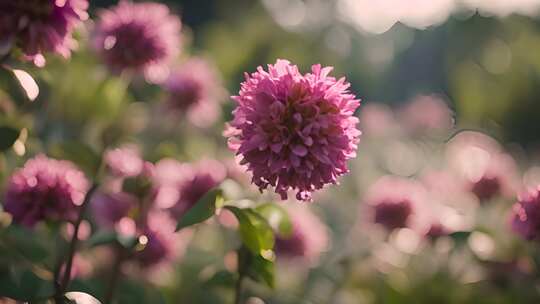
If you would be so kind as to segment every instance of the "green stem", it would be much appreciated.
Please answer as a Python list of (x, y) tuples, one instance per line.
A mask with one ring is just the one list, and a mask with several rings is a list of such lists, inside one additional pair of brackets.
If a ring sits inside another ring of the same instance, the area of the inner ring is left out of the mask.
[(98, 185), (94, 183), (87, 193), (83, 202), (80, 208), (78, 216), (74, 225), (74, 229), (72, 237), (70, 242), (66, 260), (64, 272), (60, 276), (61, 270), (61, 261), (57, 267), (55, 282), (56, 288), (55, 301), (58, 303), (62, 303), (63, 299), (63, 295), (67, 288), (70, 281), (71, 273), (73, 262), (74, 256), (76, 252), (78, 243), (78, 235), (79, 231), (84, 215), (85, 211), (94, 192), (98, 189)]

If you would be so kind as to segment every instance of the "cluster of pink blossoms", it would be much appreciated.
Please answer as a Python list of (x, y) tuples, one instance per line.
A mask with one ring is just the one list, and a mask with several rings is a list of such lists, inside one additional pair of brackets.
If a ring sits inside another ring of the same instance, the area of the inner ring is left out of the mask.
[(162, 72), (180, 52), (180, 37), (181, 23), (178, 17), (171, 14), (166, 5), (151, 2), (133, 3), (122, 0), (117, 6), (101, 11), (94, 33), (93, 44), (95, 49), (111, 69), (118, 72), (127, 69), (144, 72), (148, 78), (162, 78)]
[(82, 21), (88, 18), (87, 10), (88, 6), (88, 0), (67, 0), (63, 1), (53, 0), (26, 0), (22, 1), (6, 0), (0, 0), (0, 56), (7, 52), (14, 46), (19, 47), (25, 55), (37, 65), (42, 66), (45, 62), (43, 54), (47, 52), (51, 52), (59, 54), (65, 57), (69, 57), (71, 50), (77, 45), (72, 36), (73, 30)]
[(27, 161), (23, 168), (17, 170), (9, 179), (5, 196), (4, 207), (5, 211), (11, 214), (15, 223), (31, 227), (40, 221), (46, 220), (63, 221), (74, 221), (78, 213), (78, 206), (82, 204), (89, 186), (88, 182), (83, 172), (74, 166), (71, 162), (52, 159), (43, 155), (39, 155)]
[(348, 172), (347, 161), (355, 156), (360, 133), (356, 126), (358, 119), (353, 114), (361, 103), (348, 91), (349, 85), (344, 78), (338, 79), (328, 75), (333, 68), (314, 65), (310, 73), (302, 75), (296, 66), (285, 60), (277, 60), (276, 65), (268, 65), (268, 72), (261, 67), (254, 73), (245, 75), (246, 79), (242, 84), (239, 95), (233, 97), (238, 107), (233, 111), (234, 117), (225, 133), (229, 138), (229, 145), (242, 159), (240, 163), (245, 164), (253, 176), (252, 181), (262, 190), (270, 186), (275, 187), (275, 192), (281, 195), (282, 199), (286, 199), (288, 190), (295, 190), (297, 199), (309, 202), (313, 191), (320, 189), (326, 184), (335, 184), (338, 177)]

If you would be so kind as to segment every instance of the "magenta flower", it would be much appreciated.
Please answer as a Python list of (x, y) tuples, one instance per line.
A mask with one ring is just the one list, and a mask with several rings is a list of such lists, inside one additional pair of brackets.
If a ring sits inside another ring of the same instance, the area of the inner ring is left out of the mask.
[(138, 150), (135, 147), (127, 146), (126, 147), (116, 148), (111, 150), (107, 150), (104, 155), (104, 160), (107, 166), (112, 174), (118, 177), (133, 177), (141, 174), (145, 166), (144, 160), (142, 159)]
[(256, 72), (246, 76), (238, 96), (234, 96), (237, 106), (233, 113), (234, 117), (225, 133), (229, 138), (229, 147), (242, 157), (241, 164), (245, 164), (253, 175), (252, 182), (256, 184), (261, 191), (269, 186), (275, 187), (275, 192), (280, 194), (282, 199), (287, 199), (287, 190), (296, 190), (298, 200), (310, 201), (313, 191), (320, 189), (326, 184), (336, 184), (338, 177), (348, 172), (347, 160), (356, 156), (356, 151), (359, 141), (360, 131), (355, 127), (359, 120), (353, 115), (360, 103), (348, 90), (349, 84), (342, 78), (338, 80), (328, 75), (333, 68), (313, 64), (312, 72), (304, 75), (300, 74), (297, 67), (284, 60), (277, 60), (276, 65), (268, 65), (268, 72), (260, 66)]
[(180, 257), (183, 253), (188, 242), (187, 237), (191, 235), (191, 233), (175, 233), (176, 224), (166, 213), (154, 210), (148, 214), (146, 226), (141, 231), (141, 235), (146, 236), (146, 243), (144, 249), (136, 253), (135, 258), (138, 263), (143, 267), (154, 267), (164, 263), (171, 262)]
[(164, 84), (164, 88), (169, 94), (166, 104), (166, 109), (169, 111), (185, 113), (190, 122), (199, 127), (207, 127), (216, 121), (220, 113), (219, 99), (223, 89), (221, 88), (217, 70), (210, 62), (200, 58), (194, 58), (184, 63), (170, 74), (168, 79)]
[(39, 155), (27, 161), (23, 168), (17, 170), (10, 178), (7, 185), (4, 204), (5, 211), (11, 214), (15, 223), (31, 227), (41, 220), (63, 220), (70, 221), (75, 220), (77, 213), (77, 208), (83, 201), (89, 186), (88, 182), (83, 172), (70, 162), (61, 160), (50, 159), (43, 155)]
[(418, 96), (411, 102), (405, 105), (400, 111), (399, 116), (406, 128), (410, 131), (416, 133), (421, 133), (437, 131), (445, 131), (451, 129), (454, 124), (454, 120), (453, 113), (443, 99), (435, 95), (428, 96)]
[(530, 240), (538, 239), (540, 232), (540, 186), (535, 189), (523, 194), (518, 197), (518, 202), (514, 204), (511, 214), (511, 227), (514, 232), (525, 239)]
[(204, 160), (194, 165), (191, 165), (189, 169), (185, 171), (186, 175), (182, 177), (182, 178), (177, 185), (178, 195), (176, 196), (177, 200), (170, 209), (171, 214), (175, 219), (179, 219), (181, 217), (203, 197), (208, 191), (217, 186), (223, 181), (226, 175), (226, 170), (222, 164), (214, 160)]
[(36, 65), (41, 66), (45, 63), (43, 54), (47, 52), (51, 52), (59, 54), (67, 58), (76, 45), (76, 43), (72, 36), (73, 29), (84, 20), (88, 19), (87, 9), (89, 3), (85, 0), (27, 0), (23, 1), (5, 0), (0, 0), (0, 49), (6, 48), (7, 51), (14, 45), (20, 47), (25, 56), (34, 61)]
[(132, 209), (136, 207), (138, 202), (137, 198), (130, 194), (123, 192), (119, 192), (115, 193), (96, 193), (92, 198), (91, 205), (95, 221), (100, 225), (104, 227), (111, 228), (123, 218), (127, 216)]
[(382, 226), (389, 231), (401, 228), (411, 228), (416, 231), (420, 231), (425, 229), (426, 223), (430, 210), (424, 206), (426, 196), (426, 192), (422, 185), (415, 181), (391, 176), (385, 176), (376, 181), (368, 190), (365, 200), (371, 214), (371, 221)]
[(167, 6), (162, 4), (148, 2), (136, 3), (121, 0), (118, 5), (110, 9), (101, 11), (99, 20), (96, 25), (93, 43), (96, 50), (112, 70), (119, 71), (126, 69), (131, 69), (144, 72), (147, 77), (154, 78), (153, 74), (161, 71), (179, 54), (181, 22), (178, 17), (171, 14)]
[(292, 259), (302, 259), (312, 263), (316, 262), (321, 254), (328, 249), (330, 241), (327, 228), (324, 223), (304, 206), (287, 207), (287, 209), (292, 225), (292, 233), (286, 236), (280, 235), (276, 236), (275, 248), (276, 254), (280, 257)]

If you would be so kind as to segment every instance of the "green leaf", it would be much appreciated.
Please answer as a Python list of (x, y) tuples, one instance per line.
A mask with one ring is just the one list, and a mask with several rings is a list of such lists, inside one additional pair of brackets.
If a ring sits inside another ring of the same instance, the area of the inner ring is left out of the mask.
[(0, 151), (3, 151), (7, 150), (12, 147), (16, 140), (18, 139), (20, 132), (19, 130), (8, 126), (0, 126)]
[(274, 241), (274, 237), (272, 229), (264, 217), (263, 217), (252, 209), (246, 208), (247, 209), (242, 209), (232, 206), (225, 206), (225, 208), (233, 213), (239, 222), (239, 231), (243, 243), (253, 254), (258, 255), (262, 254), (265, 255), (265, 252), (273, 250)]
[(9, 246), (9, 249), (14, 251), (19, 255), (33, 262), (41, 262), (46, 259), (49, 255), (46, 245), (41, 237), (32, 231), (20, 226), (15, 225), (11, 225), (3, 230), (1, 237), (5, 244)]
[(204, 284), (208, 286), (232, 287), (233, 287), (235, 283), (235, 274), (225, 270), (222, 270), (217, 272), (210, 278)]
[(41, 299), (50, 297), (54, 295), (54, 285), (52, 281), (47, 281), (39, 277), (34, 273), (28, 270), (22, 273), (21, 277), (20, 288), (21, 292), (25, 295), (25, 300), (31, 301), (32, 300)]
[(200, 223), (208, 219), (214, 215), (217, 208), (219, 208), (223, 205), (224, 199), (223, 201), (222, 189), (216, 188), (209, 191), (192, 207), (179, 219), (176, 229), (177, 231), (183, 228), (196, 224)]
[(19, 280), (18, 279), (13, 272), (8, 269), (2, 269), (0, 272), (0, 297), (6, 297), (14, 299), (22, 299), (23, 295), (21, 291), (19, 290), (18, 285)]
[(80, 142), (74, 141), (67, 141), (52, 146), (49, 152), (50, 155), (57, 158), (62, 159), (70, 160), (76, 164), (88, 174), (91, 176), (95, 176), (99, 168), (100, 162), (100, 157), (93, 149), (86, 145)]
[(265, 258), (260, 255), (255, 255), (252, 259), (248, 269), (248, 274), (252, 279), (256, 281), (265, 283), (268, 287), (274, 288), (275, 284), (275, 273), (274, 262)]
[(292, 232), (292, 223), (288, 214), (286, 210), (282, 207), (276, 204), (267, 203), (254, 208), (260, 215), (264, 217), (271, 227), (279, 234), (285, 236), (289, 236)]

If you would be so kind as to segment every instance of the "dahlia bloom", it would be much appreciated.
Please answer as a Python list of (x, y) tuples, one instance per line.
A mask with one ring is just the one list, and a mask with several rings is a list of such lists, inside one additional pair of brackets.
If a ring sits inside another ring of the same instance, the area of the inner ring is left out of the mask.
[(144, 168), (145, 163), (141, 157), (139, 151), (135, 147), (127, 146), (128, 147), (114, 148), (116, 149), (107, 150), (104, 155), (104, 159), (107, 166), (110, 171), (114, 175), (118, 177), (133, 177), (141, 174)]
[(183, 255), (187, 243), (186, 236), (189, 234), (175, 233), (176, 223), (165, 212), (153, 210), (149, 213), (145, 227), (141, 229), (141, 234), (145, 236), (147, 240), (144, 249), (136, 253), (135, 258), (138, 263), (144, 268), (157, 266), (164, 263), (171, 262)]
[(468, 131), (459, 134), (448, 144), (447, 151), (447, 156), (450, 166), (457, 174), (463, 183), (463, 187), (475, 195), (481, 203), (489, 200), (498, 196), (509, 197), (513, 195), (518, 187), (519, 181), (516, 164), (512, 157), (508, 154), (504, 152), (497, 142), (485, 135), (475, 132)]
[(183, 172), (187, 174), (182, 178), (177, 185), (178, 193), (174, 205), (169, 209), (172, 215), (175, 219), (179, 219), (181, 217), (203, 197), (208, 191), (217, 186), (225, 179), (226, 171), (223, 165), (217, 161), (213, 160), (204, 160), (190, 166)]
[(77, 45), (72, 36), (72, 32), (77, 25), (88, 18), (87, 10), (88, 6), (87, 0), (66, 0), (60, 1), (56, 0), (24, 1), (0, 0), (0, 46), (10, 46), (15, 45), (21, 48), (22, 52), (37, 65), (42, 66), (44, 62), (43, 54), (47, 52), (51, 52), (59, 54), (66, 58), (70, 56), (70, 52)]
[(237, 102), (237, 108), (233, 111), (234, 117), (225, 133), (229, 140), (229, 147), (242, 157), (241, 164), (245, 164), (253, 175), (252, 182), (258, 186), (261, 191), (269, 186), (275, 187), (275, 192), (286, 200), (288, 190), (296, 190), (298, 200), (310, 201), (312, 192), (322, 188), (326, 184), (336, 184), (338, 177), (348, 172), (347, 160), (356, 156), (356, 150), (361, 132), (355, 127), (359, 120), (353, 115), (360, 103), (348, 90), (349, 84), (342, 78), (338, 80), (328, 75), (333, 68), (313, 64), (311, 73), (301, 74), (296, 66), (285, 60), (278, 60), (275, 65), (268, 65), (268, 72), (261, 67), (254, 73), (245, 75), (246, 79), (242, 84), (239, 95), (232, 97)]
[(179, 52), (181, 23), (179, 18), (171, 14), (167, 6), (162, 4), (148, 2), (136, 3), (121, 0), (118, 5), (110, 9), (101, 11), (96, 26), (93, 41), (93, 45), (108, 66), (115, 71), (120, 71), (126, 69), (131, 69), (144, 72), (146, 76), (152, 78), (159, 75), (151, 75), (166, 68), (167, 64), (171, 62)]
[(311, 263), (316, 262), (321, 254), (328, 249), (330, 241), (327, 228), (324, 223), (304, 206), (290, 206), (286, 208), (292, 224), (292, 233), (286, 236), (280, 235), (276, 235), (275, 246), (275, 250), (278, 257), (293, 259), (299, 258), (307, 261)]
[(68, 161), (51, 159), (43, 155), (39, 155), (27, 161), (23, 168), (17, 170), (10, 178), (7, 185), (4, 204), (4, 210), (12, 215), (16, 223), (31, 227), (41, 220), (62, 220), (71, 221), (76, 219), (77, 213), (77, 206), (81, 205), (89, 188), (89, 184), (83, 172), (76, 168), (74, 164)]
[(426, 192), (422, 185), (417, 182), (411, 180), (389, 176), (385, 176), (376, 181), (368, 190), (365, 199), (372, 222), (381, 226), (390, 231), (401, 228), (410, 228), (416, 231), (422, 231), (426, 229), (428, 219), (431, 211), (425, 207)]
[(137, 198), (130, 194), (123, 192), (118, 192), (116, 193), (97, 193), (92, 197), (91, 206), (96, 222), (101, 226), (111, 228), (123, 218), (127, 216), (132, 208), (136, 207), (138, 202)]
[(540, 235), (540, 186), (532, 190), (519, 196), (518, 198), (518, 202), (514, 204), (511, 214), (511, 227), (514, 232), (524, 238), (524, 239), (531, 240), (537, 239)]
[(444, 100), (437, 96), (431, 96), (419, 96), (407, 104), (399, 111), (398, 115), (406, 128), (410, 131), (416, 133), (422, 133), (432, 131), (445, 131), (451, 129), (454, 124), (453, 112), (449, 108)]
[(216, 121), (220, 113), (219, 99), (222, 92), (217, 70), (211, 63), (201, 58), (194, 58), (186, 62), (171, 73), (164, 84), (164, 88), (169, 94), (166, 104), (166, 109), (169, 111), (185, 113), (189, 121), (193, 124), (199, 127), (207, 127)]

